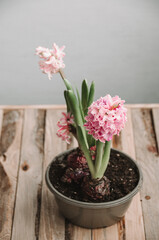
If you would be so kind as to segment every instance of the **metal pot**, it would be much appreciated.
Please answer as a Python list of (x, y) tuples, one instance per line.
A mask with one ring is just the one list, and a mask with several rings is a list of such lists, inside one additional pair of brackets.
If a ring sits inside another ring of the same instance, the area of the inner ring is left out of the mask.
[[(110, 202), (94, 203), (84, 202), (71, 199), (58, 192), (51, 183), (49, 177), (49, 171), (52, 163), (55, 159), (50, 163), (46, 171), (46, 175), (45, 176), (47, 185), (50, 190), (55, 196), (56, 201), (60, 211), (64, 217), (68, 219), (72, 223), (79, 226), (87, 228), (97, 228), (109, 226), (114, 224), (120, 220), (125, 214), (132, 200), (133, 196), (137, 194), (140, 189), (142, 185), (143, 180), (143, 176), (140, 168), (136, 162), (130, 157), (124, 153), (115, 149), (111, 149), (111, 151), (124, 156), (136, 166), (138, 172), (139, 178), (138, 184), (133, 190), (133, 191), (122, 198)], [(55, 157), (63, 157), (71, 152), (73, 150), (68, 150)]]

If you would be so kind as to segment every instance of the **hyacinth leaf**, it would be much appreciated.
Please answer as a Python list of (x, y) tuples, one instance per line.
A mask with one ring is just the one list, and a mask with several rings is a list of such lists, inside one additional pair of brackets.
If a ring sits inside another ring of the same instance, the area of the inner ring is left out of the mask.
[(84, 124), (84, 115), (82, 106), (80, 97), (78, 89), (76, 88), (77, 95), (79, 106), (79, 107), (81, 114), (83, 122)]
[(77, 125), (78, 125), (82, 126), (83, 124), (83, 122), (80, 112), (78, 105), (77, 99), (75, 95), (72, 90), (67, 90), (66, 92), (67, 98), (71, 111), (74, 116), (74, 120), (76, 124)]
[(87, 107), (89, 107), (92, 103), (94, 99), (95, 88), (95, 84), (96, 83), (92, 82), (90, 88), (88, 99)]
[(86, 136), (86, 132), (84, 127), (83, 126), (83, 122), (79, 107), (78, 108), (78, 103), (77, 99), (75, 95), (72, 91), (73, 90), (68, 90), (67, 93), (67, 97), (70, 108), (72, 113), (74, 117), (74, 120), (76, 124), (76, 126), (80, 125), (82, 130), (83, 136), (84, 142), (85, 140), (87, 147), (88, 145)]
[(81, 126), (78, 125), (77, 128), (77, 133), (80, 147), (85, 156), (86, 157), (89, 169), (92, 176), (93, 179), (94, 177), (95, 170), (94, 165), (92, 161), (90, 153), (85, 141), (84, 142), (83, 134)]
[[(76, 88), (77, 95), (78, 99), (79, 105), (80, 110), (83, 121), (84, 124), (84, 121), (85, 123), (83, 110), (80, 97), (78, 89)], [(89, 147), (91, 147), (95, 145), (95, 139), (90, 135), (86, 132), (86, 135)]]
[(64, 94), (64, 95), (66, 103), (67, 108), (67, 112), (70, 112), (70, 109), (67, 97), (67, 91), (65, 89)]
[(63, 80), (67, 89), (68, 90), (72, 90), (73, 91), (72, 85), (71, 84), (68, 80), (64, 78)]
[(83, 111), (86, 116), (87, 113), (87, 108), (88, 94), (89, 93), (87, 81), (85, 80), (83, 80), (82, 85), (82, 90), (81, 94), (82, 102)]

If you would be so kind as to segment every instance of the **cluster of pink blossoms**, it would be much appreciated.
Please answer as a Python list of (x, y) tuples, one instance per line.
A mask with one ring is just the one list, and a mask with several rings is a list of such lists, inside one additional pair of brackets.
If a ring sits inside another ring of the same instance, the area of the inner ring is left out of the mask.
[(50, 49), (39, 46), (40, 47), (36, 48), (36, 55), (37, 55), (44, 60), (39, 61), (39, 65), (41, 70), (48, 75), (48, 78), (51, 79), (52, 75), (52, 74), (57, 73), (60, 69), (65, 67), (65, 64), (63, 62), (63, 58), (65, 55), (65, 53), (63, 51), (65, 47), (66, 46), (62, 46), (60, 49), (54, 42), (53, 47), (53, 49)]
[(70, 115), (70, 113), (66, 113), (62, 112), (62, 113), (64, 117), (61, 118), (60, 121), (58, 121), (57, 125), (59, 128), (57, 132), (57, 136), (62, 138), (62, 140), (66, 141), (69, 145), (70, 143), (70, 125), (74, 123), (73, 116)]
[(91, 134), (95, 139), (100, 141), (102, 142), (109, 141), (112, 139), (113, 135), (119, 135), (119, 133), (124, 127), (125, 123), (127, 120), (126, 112), (127, 112), (126, 108), (123, 105), (125, 101), (120, 99), (118, 96), (113, 97), (113, 98), (109, 95), (104, 96), (106, 97), (102, 97), (95, 102), (94, 101), (88, 109), (88, 114), (85, 118), (86, 122), (84, 125), (89, 134)]

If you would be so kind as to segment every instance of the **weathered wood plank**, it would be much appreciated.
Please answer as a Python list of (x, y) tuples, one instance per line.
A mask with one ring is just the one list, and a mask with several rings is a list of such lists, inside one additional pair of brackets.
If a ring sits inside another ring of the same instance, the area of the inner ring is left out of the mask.
[(149, 108), (147, 109), (158, 108), (159, 106), (159, 104), (157, 103), (149, 103), (145, 104), (126, 104), (124, 105), (128, 108)]
[(23, 111), (17, 110), (11, 111), (4, 111), (3, 119), (2, 124), (2, 129), (0, 143), (0, 240), (4, 239), (9, 240), (11, 237), (12, 221), (14, 210), (15, 196), (16, 192), (17, 180), (18, 168), (19, 164), (20, 150), (22, 130), (23, 116)]
[(66, 225), (65, 238), (67, 240), (91, 240), (91, 230), (89, 229), (82, 228), (74, 225), (66, 221), (65, 227)]
[(33, 239), (37, 239), (39, 231), (39, 217), (41, 198), (41, 192), (42, 170), (42, 166), (44, 147), (44, 138), (45, 116), (45, 112), (42, 110), (25, 110), (23, 134), (21, 150), (21, 154), (19, 174), (17, 193), (15, 210), (13, 228), (12, 240), (20, 240), (25, 238), (35, 240)]
[[(80, 240), (91, 240), (91, 230), (89, 229), (79, 227), (72, 224), (67, 221), (66, 221), (65, 225), (66, 229), (66, 239), (69, 240), (75, 240), (73, 239)], [(76, 139), (73, 137), (72, 137), (70, 145), (68, 143), (67, 148), (69, 149), (74, 148), (78, 146)]]
[(106, 228), (93, 229), (92, 232), (92, 240), (110, 240), (108, 239), (113, 240), (119, 240), (118, 233), (118, 228), (117, 224), (115, 224), (111, 226)]
[(25, 109), (23, 110), (28, 109), (41, 109), (43, 110), (50, 109), (58, 110), (62, 109), (60, 110), (66, 109), (66, 105), (0, 105), (0, 109), (6, 109), (4, 110), (11, 109), (13, 110), (14, 109), (18, 110), (16, 109)]
[[(66, 107), (66, 105), (0, 105), (0, 109), (44, 109), (42, 110), (49, 109), (57, 109), (55, 110), (61, 109), (65, 109)], [(146, 108), (150, 109), (155, 108), (159, 108), (159, 104), (157, 103), (154, 103), (150, 104), (125, 104), (126, 107), (131, 108)]]
[(133, 122), (134, 134), (136, 154), (137, 160), (142, 168), (144, 181), (143, 186), (141, 190), (141, 195), (143, 211), (146, 239), (151, 240), (159, 240), (159, 206), (158, 202), (159, 196), (159, 187), (158, 189), (159, 177), (158, 173), (159, 165), (159, 157), (157, 153), (155, 137), (154, 129), (153, 128), (151, 110), (145, 109), (132, 109), (133, 114), (132, 117)]
[(153, 120), (156, 136), (156, 140), (158, 153), (159, 151), (159, 108), (153, 108), (152, 111), (153, 116)]
[[(125, 216), (125, 239), (128, 240), (144, 240), (145, 238), (144, 228), (142, 210), (140, 198), (140, 194), (138, 193), (133, 199), (131, 204)], [(124, 129), (122, 132), (121, 136), (122, 146), (122, 151), (126, 153), (132, 157), (134, 160), (135, 158), (135, 148), (134, 141), (133, 130), (131, 114), (131, 110), (129, 108), (128, 110), (128, 114), (127, 112), (128, 120)]]
[(40, 225), (40, 229), (39, 240), (53, 240), (57, 239), (60, 240), (64, 240), (65, 238), (65, 221), (64, 219), (59, 212), (53, 195), (48, 189), (45, 182), (45, 171), (47, 167), (50, 162), (55, 156), (63, 151), (67, 149), (66, 143), (61, 141), (61, 139), (56, 136), (57, 128), (57, 122), (61, 117), (61, 110), (47, 110), (46, 119), (45, 141), (45, 151), (44, 164), (43, 177), (42, 198), (41, 214)]

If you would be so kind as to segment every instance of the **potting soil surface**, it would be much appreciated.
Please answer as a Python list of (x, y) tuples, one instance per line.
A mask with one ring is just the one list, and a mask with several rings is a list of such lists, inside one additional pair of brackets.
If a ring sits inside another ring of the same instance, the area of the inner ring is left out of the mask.
[[(105, 173), (105, 175), (110, 181), (110, 195), (105, 197), (104, 201), (101, 202), (105, 202), (116, 200), (121, 198), (128, 194), (135, 188), (137, 184), (139, 179), (139, 175), (138, 170), (131, 160), (130, 162), (128, 158), (129, 157), (127, 157), (121, 153), (117, 153), (113, 151), (111, 151), (109, 163), (107, 169)], [(49, 177), (52, 184), (59, 192), (68, 197), (79, 201), (90, 202), (96, 202), (96, 203), (100, 202), (102, 201), (98, 199), (99, 200), (91, 200), (84, 195), (81, 186), (81, 182), (78, 183), (78, 184), (73, 181), (70, 183), (65, 183), (61, 181), (61, 179), (65, 172), (67, 164), (67, 155), (66, 157), (58, 159), (57, 157), (54, 162), (51, 165), (49, 173)]]

